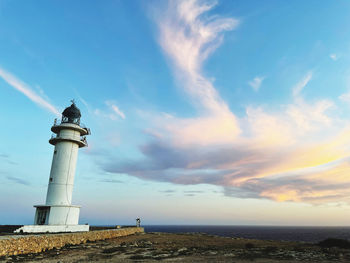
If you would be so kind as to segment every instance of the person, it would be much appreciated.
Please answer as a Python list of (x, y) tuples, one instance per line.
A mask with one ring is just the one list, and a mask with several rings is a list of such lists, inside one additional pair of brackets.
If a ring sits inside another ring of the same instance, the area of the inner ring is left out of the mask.
[(140, 218), (137, 218), (136, 221), (136, 226), (139, 227), (140, 227), (141, 222)]

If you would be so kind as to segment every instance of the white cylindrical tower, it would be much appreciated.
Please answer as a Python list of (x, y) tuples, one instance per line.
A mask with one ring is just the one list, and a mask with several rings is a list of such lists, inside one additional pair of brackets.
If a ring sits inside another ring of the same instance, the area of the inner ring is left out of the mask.
[(51, 129), (54, 134), (48, 142), (55, 146), (50, 174), (48, 188), (45, 205), (36, 206), (35, 225), (78, 225), (80, 207), (72, 205), (72, 196), (75, 172), (78, 153), (78, 149), (87, 146), (86, 135), (90, 135), (90, 130), (82, 125), (80, 122), (81, 115), (80, 111), (73, 102), (71, 106), (66, 108), (63, 112), (61, 122), (55, 122)]

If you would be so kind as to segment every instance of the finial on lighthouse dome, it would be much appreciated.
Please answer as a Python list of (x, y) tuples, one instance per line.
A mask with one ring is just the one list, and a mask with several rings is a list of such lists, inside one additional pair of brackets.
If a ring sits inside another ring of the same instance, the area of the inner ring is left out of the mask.
[(79, 109), (76, 105), (74, 100), (71, 100), (72, 103), (71, 106), (67, 107), (62, 113), (62, 123), (74, 123), (79, 125), (80, 123), (81, 113)]

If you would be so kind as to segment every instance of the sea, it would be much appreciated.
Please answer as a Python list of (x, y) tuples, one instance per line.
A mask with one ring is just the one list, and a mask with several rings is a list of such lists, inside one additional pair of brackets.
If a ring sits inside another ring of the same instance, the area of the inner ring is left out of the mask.
[(255, 239), (266, 240), (293, 241), (310, 242), (315, 243), (329, 238), (350, 239), (350, 227), (319, 227), (281, 226), (227, 226), (219, 225), (221, 226), (209, 225), (147, 225), (142, 227), (144, 227), (146, 232), (155, 232), (178, 233), (204, 233), (218, 236)]

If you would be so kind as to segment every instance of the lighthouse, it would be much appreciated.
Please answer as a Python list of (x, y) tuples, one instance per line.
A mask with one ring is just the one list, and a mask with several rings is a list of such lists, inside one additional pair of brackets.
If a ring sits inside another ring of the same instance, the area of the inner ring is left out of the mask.
[(86, 135), (90, 135), (90, 130), (80, 123), (81, 113), (73, 100), (71, 106), (67, 107), (62, 113), (62, 117), (59, 122), (56, 118), (51, 130), (54, 133), (48, 143), (54, 146), (53, 156), (46, 197), (46, 201), (44, 205), (35, 205), (36, 211), (34, 221), (34, 225), (25, 225), (14, 232), (70, 232), (89, 231), (89, 225), (78, 225), (79, 220), (80, 206), (72, 205), (72, 198), (74, 179), (79, 148), (87, 147)]

